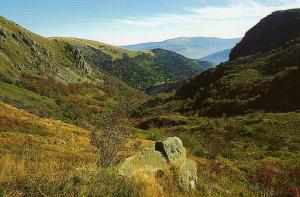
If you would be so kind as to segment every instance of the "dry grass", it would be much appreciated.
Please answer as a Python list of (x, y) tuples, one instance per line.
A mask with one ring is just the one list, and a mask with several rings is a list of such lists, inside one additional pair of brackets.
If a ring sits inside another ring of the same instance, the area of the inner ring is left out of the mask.
[[(168, 166), (164, 169), (162, 174), (152, 171), (138, 171), (132, 180), (117, 175), (115, 169), (107, 170), (102, 170), (97, 167), (97, 155), (95, 150), (90, 143), (90, 135), (88, 131), (56, 120), (42, 119), (0, 102), (0, 196), (83, 196), (94, 195), (105, 193), (105, 196), (144, 196), (148, 197), (163, 196), (238, 196), (241, 192), (245, 196), (255, 195), (255, 193), (235, 182), (235, 174), (240, 173), (226, 164), (216, 164), (212, 161), (196, 157), (191, 157), (198, 165), (198, 186), (197, 191), (188, 194), (181, 192), (176, 176), (172, 170)], [(129, 157), (138, 149), (153, 145), (153, 141), (145, 140), (132, 140), (126, 145), (125, 150), (121, 154), (125, 157)]]
[(93, 165), (96, 161), (96, 156), (95, 151), (90, 143), (89, 132), (83, 129), (54, 120), (46, 119), (42, 119), (5, 104), (0, 103), (0, 177), (0, 184), (9, 185), (13, 188), (18, 188), (16, 184), (24, 179), (31, 180), (34, 182), (43, 177), (48, 181), (52, 181), (60, 179), (65, 176), (78, 166), (89, 165)]
[(29, 151), (37, 151), (37, 153), (48, 153), (45, 155), (52, 155), (56, 157), (67, 157), (72, 156), (79, 159), (85, 158), (91, 161), (94, 157), (94, 149), (90, 143), (89, 132), (83, 129), (59, 121), (47, 119), (42, 119), (10, 106), (2, 103), (0, 103), (0, 126), (1, 130), (0, 135), (0, 151), (2, 155), (7, 154), (18, 155), (23, 154)]
[[(136, 196), (149, 193), (153, 196), (157, 196), (153, 189), (159, 187), (153, 174), (152, 179), (148, 179), (145, 175), (134, 181), (129, 180), (125, 177), (117, 175), (115, 169), (107, 170), (102, 170), (97, 167), (97, 156), (95, 148), (90, 144), (90, 135), (89, 131), (59, 121), (39, 118), (4, 103), (0, 103), (0, 196), (82, 196), (103, 194), (105, 196)], [(151, 145), (153, 142), (145, 140), (132, 140), (127, 145), (122, 154), (131, 154), (139, 148)]]

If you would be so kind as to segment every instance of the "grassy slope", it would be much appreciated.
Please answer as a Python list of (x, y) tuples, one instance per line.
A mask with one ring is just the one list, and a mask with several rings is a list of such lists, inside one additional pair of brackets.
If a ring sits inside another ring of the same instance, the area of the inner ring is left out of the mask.
[(90, 143), (89, 131), (72, 125), (66, 124), (60, 121), (49, 119), (42, 119), (8, 105), (0, 102), (0, 196), (85, 196), (94, 195), (99, 196), (103, 195), (110, 196), (114, 195), (123, 196), (137, 196), (137, 192), (134, 188), (134, 183), (118, 175), (112, 170), (100, 170), (97, 166), (97, 155), (96, 151)]
[[(1, 130), (0, 135), (1, 143), (0, 151), (2, 155), (10, 154), (17, 157), (20, 156), (20, 158), (24, 155), (26, 151), (30, 151), (29, 155), (35, 156), (34, 152), (36, 151), (37, 155), (41, 159), (51, 158), (53, 159), (57, 157), (57, 161), (71, 159), (75, 161), (78, 160), (85, 161), (95, 161), (95, 153), (93, 148), (90, 143), (88, 131), (59, 121), (48, 119), (42, 119), (23, 111), (17, 109), (4, 103), (0, 103), (0, 112)], [(39, 155), (43, 152), (44, 155)]]
[[(35, 34), (2, 17), (0, 19), (0, 42), (1, 46), (0, 51), (0, 100), (26, 110), (35, 114), (46, 117), (52, 117), (66, 121), (82, 125), (86, 121), (91, 124), (95, 124), (103, 112), (110, 110), (116, 105), (128, 98), (143, 98), (144, 94), (132, 88), (120, 80), (110, 75), (104, 74), (100, 70), (85, 62), (80, 54), (66, 50), (66, 43), (53, 39), (48, 39)], [(103, 44), (102, 45), (109, 56), (111, 51), (118, 51), (117, 49)]]
[[(285, 169), (299, 168), (299, 126), (299, 113), (256, 114), (226, 118), (210, 118), (169, 113), (162, 116), (165, 108), (170, 107), (175, 111), (185, 105), (187, 100), (172, 101), (159, 98), (151, 101), (140, 108), (144, 118), (141, 123), (149, 126), (146, 130), (137, 130), (140, 137), (148, 139), (158, 139), (168, 136), (179, 135), (189, 149), (190, 155), (198, 162), (199, 174), (199, 190), (203, 196), (257, 196), (263, 189), (250, 177), (261, 162), (272, 160), (283, 165)], [(1, 125), (0, 150), (5, 156), (0, 158), (0, 194), (17, 195), (64, 195), (71, 196), (79, 193), (85, 196), (89, 194), (109, 194), (113, 191), (120, 195), (125, 196), (124, 191), (130, 194), (135, 194), (130, 185), (112, 172), (99, 173), (95, 166), (95, 156), (92, 148), (89, 143), (87, 131), (61, 122), (47, 119), (41, 119), (0, 102), (0, 120)], [(104, 107), (110, 108), (120, 100), (125, 100), (139, 93), (134, 91), (119, 80), (96, 71), (94, 75), (87, 75), (79, 68), (75, 66), (75, 61), (63, 49), (64, 44), (51, 39), (50, 43), (43, 38), (37, 37), (34, 42), (43, 43), (51, 54), (56, 54), (62, 57), (61, 64), (56, 65), (59, 73), (55, 75), (55, 80), (41, 74), (37, 79), (37, 74), (52, 67), (46, 63), (55, 64), (56, 58), (40, 61), (47, 66), (34, 66), (28, 59), (40, 57), (45, 58), (49, 55), (36, 56), (32, 54), (25, 45), (11, 42), (12, 46), (6, 46), (7, 51), (2, 49), (0, 62), (1, 76), (1, 99), (5, 101), (33, 112), (39, 112), (49, 110), (50, 116), (61, 118), (74, 123), (87, 122), (92, 119), (96, 121)], [(247, 57), (225, 65), (224, 75), (217, 88), (220, 88), (222, 84), (226, 84), (220, 93), (227, 95), (239, 84), (241, 78), (253, 83), (260, 79), (262, 74), (256, 70), (262, 65), (279, 61), (275, 54), (287, 54), (283, 51), (276, 51), (260, 58), (254, 57)], [(10, 62), (14, 54), (19, 63), (27, 63), (29, 75), (21, 76), (15, 68), (15, 63)], [(69, 82), (78, 82), (78, 78), (92, 83), (75, 86)], [(287, 49), (291, 58), (298, 48), (296, 44), (293, 50)], [(13, 52), (21, 47), (23, 55)], [(295, 180), (292, 179), (290, 185), (295, 186)], [(290, 187), (286, 187), (286, 191), (293, 192)], [(117, 99), (125, 93), (129, 95)], [(255, 65), (250, 63), (257, 58)], [(109, 50), (105, 54), (114, 53)], [(136, 57), (133, 53), (128, 57)], [(262, 168), (262, 172), (270, 172)], [(278, 170), (275, 165), (275, 175)], [(37, 47), (41, 52), (43, 48)], [(114, 86), (116, 91), (111, 91)], [(95, 80), (101, 76), (101, 80)], [(32, 170), (36, 173), (31, 175)], [(283, 189), (281, 184), (278, 188)], [(148, 116), (144, 114), (149, 112)]]
[(50, 39), (56, 39), (61, 40), (66, 42), (77, 43), (81, 44), (82, 45), (86, 45), (100, 50), (104, 53), (112, 57), (113, 60), (124, 57), (123, 56), (123, 54), (127, 54), (130, 57), (134, 57), (140, 54), (143, 54), (143, 52), (140, 52), (128, 50), (121, 48), (116, 47), (111, 45), (106, 44), (96, 41), (83, 39), (75, 38), (70, 38), (54, 37), (50, 37)]
[[(170, 193), (163, 192), (154, 177), (149, 178), (144, 176), (129, 179), (118, 174), (116, 168), (102, 169), (97, 166), (97, 152), (90, 142), (90, 132), (86, 130), (57, 120), (40, 118), (6, 104), (0, 102), (0, 195), (3, 196), (106, 196), (152, 196), (149, 191), (166, 196)], [(123, 158), (131, 155), (140, 148), (147, 146), (153, 146), (153, 142), (148, 140), (132, 140), (121, 152), (119, 156)], [(135, 144), (140, 144), (138, 148)], [(168, 188), (171, 186), (164, 184)], [(181, 194), (179, 190), (175, 191)]]
[[(181, 56), (168, 52), (160, 57), (156, 58), (153, 52), (134, 52), (114, 47), (93, 41), (71, 38), (47, 38), (37, 35), (2, 17), (0, 19), (0, 42), (1, 46), (0, 51), (0, 84), (1, 91), (0, 96), (0, 100), (41, 116), (49, 117), (53, 117), (81, 125), (85, 124), (86, 120), (89, 124), (96, 124), (102, 113), (109, 110), (114, 106), (123, 101), (134, 98), (134, 99), (145, 98), (142, 93), (133, 89), (112, 75), (116, 76), (136, 87), (143, 89), (143, 88), (169, 79), (174, 80), (195, 74), (200, 69), (197, 64)], [(174, 57), (179, 58), (182, 65), (177, 65), (173, 68), (168, 64)], [(181, 66), (185, 74), (177, 76), (177, 66)], [(72, 91), (75, 87), (80, 89), (80, 91)], [(167, 58), (167, 62), (160, 62)], [(165, 67), (159, 67), (161, 63)]]

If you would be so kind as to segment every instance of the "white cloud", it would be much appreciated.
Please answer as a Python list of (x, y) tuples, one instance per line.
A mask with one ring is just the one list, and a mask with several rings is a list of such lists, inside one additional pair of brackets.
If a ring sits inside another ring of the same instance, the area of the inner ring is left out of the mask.
[(185, 14), (175, 14), (167, 13), (148, 17), (140, 18), (135, 18), (119, 19), (114, 21), (116, 24), (138, 26), (143, 27), (157, 27), (163, 25), (172, 25), (176, 24), (180, 25), (185, 24), (195, 25), (200, 24), (204, 21), (212, 21), (216, 20), (227, 21), (237, 20), (238, 21), (256, 19), (261, 18), (273, 12), (273, 11), (292, 8), (300, 7), (300, 0), (276, 0), (281, 4), (276, 6), (269, 6), (253, 1), (244, 2), (246, 1), (235, 0), (237, 1), (231, 1), (231, 4), (217, 7), (217, 6), (200, 7), (200, 8), (187, 9)]
[(215, 19), (236, 19), (243, 18), (258, 17), (262, 17), (267, 15), (277, 10), (281, 10), (286, 9), (295, 8), (300, 6), (300, 1), (298, 0), (285, 0), (280, 2), (281, 5), (273, 6), (269, 6), (258, 3), (254, 1), (243, 2), (241, 1), (236, 1), (236, 3), (223, 7), (208, 7), (192, 9), (192, 12), (199, 15), (204, 16), (209, 16), (206, 18)]
[(159, 41), (171, 38), (186, 36), (204, 36), (225, 38), (242, 37), (246, 31), (256, 24), (262, 18), (276, 10), (280, 10), (300, 7), (300, 0), (274, 0), (272, 5), (268, 4), (258, 3), (258, 1), (231, 0), (228, 4), (220, 6), (208, 6), (191, 8), (182, 10), (183, 12), (179, 14), (167, 13), (145, 17), (134, 18), (129, 18), (113, 20), (111, 24), (118, 29), (122, 28), (124, 30), (122, 34), (115, 38), (110, 37), (109, 43), (120, 44), (130, 44), (153, 41)]

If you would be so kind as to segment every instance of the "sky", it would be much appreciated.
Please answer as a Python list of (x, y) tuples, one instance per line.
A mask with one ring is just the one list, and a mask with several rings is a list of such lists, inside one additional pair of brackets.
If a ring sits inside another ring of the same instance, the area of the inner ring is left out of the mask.
[(13, 21), (38, 34), (48, 37), (55, 36), (76, 37), (100, 41), (108, 44), (119, 45), (124, 45), (154, 41), (161, 41), (167, 39), (179, 37), (193, 37), (202, 36), (209, 37), (230, 38), (243, 37), (246, 31), (257, 23), (261, 19), (274, 11), (278, 10), (294, 8), (300, 8), (300, 0), (251, 0), (247, 1), (237, 0), (0, 0), (0, 15), (1, 15)]

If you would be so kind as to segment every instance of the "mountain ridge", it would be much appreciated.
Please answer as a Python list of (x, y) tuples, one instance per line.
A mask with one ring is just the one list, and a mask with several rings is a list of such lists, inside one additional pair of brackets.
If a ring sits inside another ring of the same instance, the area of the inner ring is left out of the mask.
[[(171, 52), (161, 52), (156, 54), (152, 51), (160, 51), (154, 50), (147, 52), (139, 52), (127, 50), (95, 41), (76, 38), (66, 38), (52, 37), (46, 38), (33, 33), (20, 26), (13, 22), (9, 21), (2, 17), (1, 34), (1, 38), (3, 43), (2, 48), (3, 59), (14, 60), (14, 62), (10, 62), (11, 67), (20, 67), (40, 70), (42, 68), (35, 64), (44, 64), (43, 69), (51, 70), (53, 66), (58, 66), (60, 71), (60, 76), (71, 76), (69, 77), (60, 77), (60, 80), (66, 81), (70, 80), (74, 82), (79, 78), (78, 73), (74, 72), (72, 77), (66, 68), (70, 68), (76, 65), (78, 70), (82, 69), (84, 75), (87, 79), (86, 74), (92, 71), (101, 72), (118, 78), (135, 88), (142, 90), (162, 82), (182, 80), (188, 77), (198, 74), (204, 70), (202, 62), (189, 59)], [(182, 73), (177, 72), (182, 69)], [(7, 38), (5, 32), (7, 30)]]
[(233, 47), (242, 39), (240, 38), (225, 39), (213, 37), (180, 37), (157, 42), (153, 42), (122, 46), (124, 48), (130, 49), (132, 50), (143, 51), (156, 48), (159, 48), (176, 52), (186, 57), (194, 59), (198, 59), (205, 56)]
[(212, 63), (216, 65), (221, 64), (219, 63), (225, 62), (229, 60), (229, 56), (231, 52), (232, 49), (227, 49), (222, 51), (206, 56), (201, 58), (200, 60), (207, 61)]
[(274, 12), (261, 20), (258, 24), (246, 32), (245, 36), (238, 45), (234, 47), (230, 55), (230, 59), (233, 60), (237, 58), (257, 53), (263, 53), (273, 49), (279, 48), (287, 42), (296, 38), (300, 35), (300, 18), (299, 9), (292, 9), (290, 10), (286, 10), (278, 11)]
[[(171, 94), (167, 100), (158, 102), (157, 106), (163, 107), (167, 112), (169, 109), (184, 113), (194, 112), (201, 115), (218, 116), (224, 114), (231, 115), (244, 114), (259, 110), (263, 110), (271, 112), (286, 112), (300, 109), (299, 101), (300, 95), (296, 90), (300, 88), (299, 73), (300, 67), (300, 34), (291, 40), (286, 36), (286, 40), (278, 47), (272, 48), (265, 52), (258, 53), (254, 51), (252, 54), (234, 59), (220, 64), (216, 67), (203, 72), (190, 80), (177, 90), (174, 96)], [(255, 29), (262, 26), (264, 30), (264, 22), (260, 22), (251, 29)], [(274, 43), (272, 38), (266, 34), (266, 42)], [(267, 16), (263, 21), (278, 14), (276, 11), (272, 16)], [(290, 10), (278, 12), (281, 14), (289, 13)], [(246, 40), (249, 38), (247, 33), (243, 40)], [(300, 8), (298, 12), (292, 11), (300, 16), (300, 10)], [(284, 23), (278, 23), (280, 24), (285, 27)], [(242, 46), (243, 41), (241, 41), (240, 46)], [(270, 35), (274, 33), (269, 31)], [(154, 106), (152, 110), (156, 110)], [(262, 43), (255, 43), (259, 45)]]

